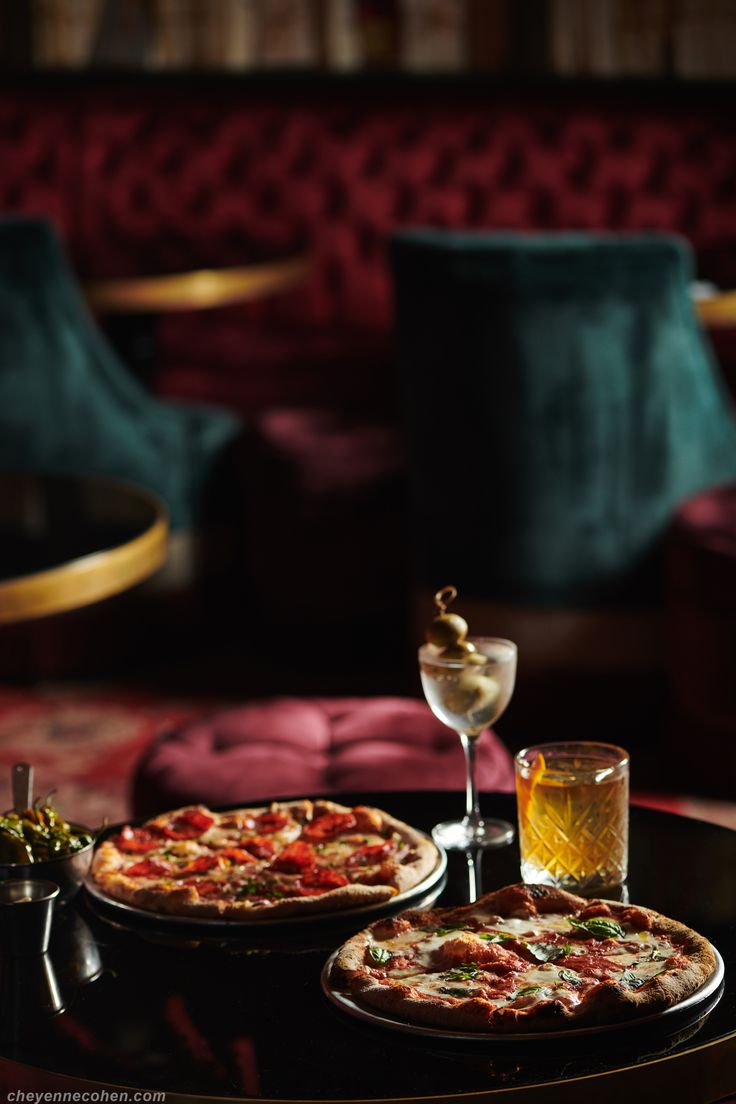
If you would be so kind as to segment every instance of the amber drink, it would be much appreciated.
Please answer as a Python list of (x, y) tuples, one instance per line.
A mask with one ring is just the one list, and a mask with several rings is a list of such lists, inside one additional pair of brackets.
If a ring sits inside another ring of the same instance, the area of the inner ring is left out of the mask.
[(624, 883), (627, 873), (628, 849), (629, 759), (625, 750), (613, 745), (590, 742), (570, 742), (538, 745), (519, 752), (515, 759), (522, 877), (525, 882), (551, 884), (574, 892), (595, 893)]

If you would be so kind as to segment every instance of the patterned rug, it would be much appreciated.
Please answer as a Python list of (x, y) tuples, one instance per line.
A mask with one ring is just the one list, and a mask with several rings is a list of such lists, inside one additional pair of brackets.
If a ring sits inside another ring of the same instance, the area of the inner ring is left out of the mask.
[(135, 765), (145, 748), (166, 728), (201, 714), (211, 708), (201, 703), (158, 700), (149, 695), (81, 689), (55, 690), (32, 692), (4, 687), (0, 691), (0, 809), (11, 807), (10, 768), (16, 761), (28, 761), (35, 767), (34, 792), (44, 796), (53, 789), (55, 804), (64, 816), (92, 826), (125, 818), (128, 814), (128, 787)]
[[(13, 763), (26, 760), (35, 767), (35, 793), (42, 796), (54, 789), (54, 802), (65, 816), (91, 826), (121, 820), (129, 815), (128, 788), (134, 767), (146, 747), (167, 728), (211, 711), (223, 703), (158, 699), (154, 695), (116, 689), (86, 689), (77, 686), (33, 691), (0, 686), (0, 810), (11, 807), (10, 770)], [(736, 803), (666, 795), (635, 794), (637, 803), (714, 822), (736, 830)]]

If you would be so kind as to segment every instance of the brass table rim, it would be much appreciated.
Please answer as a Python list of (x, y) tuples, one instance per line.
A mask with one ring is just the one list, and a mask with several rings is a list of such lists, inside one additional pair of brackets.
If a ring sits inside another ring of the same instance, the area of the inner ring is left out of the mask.
[(0, 624), (8, 624), (72, 610), (97, 602), (126, 590), (147, 578), (163, 565), (167, 557), (168, 517), (163, 501), (151, 492), (134, 484), (100, 477), (84, 476), (79, 480), (108, 486), (132, 494), (148, 503), (154, 509), (154, 519), (151, 525), (129, 541), (111, 548), (93, 552), (48, 569), (0, 581)]
[[(0, 1068), (14, 1068), (46, 1075), (69, 1083), (116, 1091), (148, 1093), (159, 1091), (165, 1094), (166, 1101), (196, 1101), (200, 1104), (288, 1104), (443, 1104), (457, 1101), (478, 1102), (518, 1098), (524, 1093), (531, 1094), (566, 1086), (585, 1085), (603, 1087), (608, 1079), (615, 1079), (634, 1070), (643, 1070), (658, 1066), (679, 1065), (694, 1054), (723, 1046), (736, 1040), (736, 1030), (721, 1038), (671, 1055), (660, 1056), (628, 1066), (620, 1066), (605, 1072), (494, 1089), (482, 1089), (464, 1093), (416, 1096), (394, 1096), (370, 1097), (362, 1096), (343, 1098), (226, 1096), (214, 1094), (202, 1094), (151, 1088), (147, 1089), (122, 1083), (101, 1081), (53, 1071), (41, 1066), (36, 1066), (0, 1055)], [(720, 1085), (714, 1090), (720, 1093)], [(733, 1091), (726, 1086), (725, 1092)]]
[(310, 257), (304, 252), (284, 260), (225, 268), (205, 268), (173, 274), (110, 279), (89, 281), (84, 284), (84, 293), (90, 306), (105, 313), (143, 313), (170, 312), (197, 309), (209, 309), (285, 292), (306, 278), (310, 265)]
[(736, 290), (721, 292), (695, 300), (694, 304), (698, 317), (704, 325), (715, 328), (722, 326), (726, 327), (736, 325)]

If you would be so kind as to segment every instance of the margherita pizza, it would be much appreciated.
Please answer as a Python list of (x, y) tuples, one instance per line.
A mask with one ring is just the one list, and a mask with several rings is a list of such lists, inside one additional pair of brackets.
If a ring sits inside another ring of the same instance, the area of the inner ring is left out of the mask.
[(649, 909), (599, 900), (586, 900), (563, 891), (540, 885), (514, 885), (486, 895), (470, 906), (432, 911), (409, 911), (375, 923), (346, 942), (338, 953), (329, 979), (334, 988), (350, 995), (356, 1003), (403, 1021), (462, 1032), (527, 1032), (612, 1023), (668, 1008), (697, 990), (716, 970), (716, 960), (709, 942), (694, 931)]
[(91, 870), (96, 883), (110, 896), (143, 909), (186, 917), (249, 920), (340, 910), (388, 901), (400, 891), (411, 889), (425, 879), (437, 863), (438, 851), (424, 835), (379, 809), (363, 806), (350, 808), (325, 800), (302, 800), (215, 813), (203, 806), (187, 807), (155, 817), (139, 827), (127, 826), (98, 846)]

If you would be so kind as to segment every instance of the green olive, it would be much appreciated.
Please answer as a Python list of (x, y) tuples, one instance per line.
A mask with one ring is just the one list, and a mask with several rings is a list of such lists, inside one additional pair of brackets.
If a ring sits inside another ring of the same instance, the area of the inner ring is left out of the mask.
[(500, 686), (496, 679), (473, 672), (462, 672), (457, 681), (446, 687), (443, 693), (443, 703), (450, 712), (460, 715), (470, 715), (492, 707), (500, 693)]
[(487, 657), (483, 654), (477, 651), (474, 646), (470, 645), (474, 648), (474, 651), (466, 657), (466, 661), (469, 665), (480, 666), (484, 666), (487, 662)]
[(475, 646), (472, 642), (465, 640), (461, 640), (444, 648), (441, 653), (441, 658), (451, 660), (457, 660), (465, 662), (473, 662), (470, 656), (474, 656), (476, 651)]
[(457, 614), (451, 613), (442, 613), (433, 619), (427, 630), (427, 640), (434, 645), (441, 647), (452, 646), (465, 639), (468, 630), (468, 626), (465, 620)]

